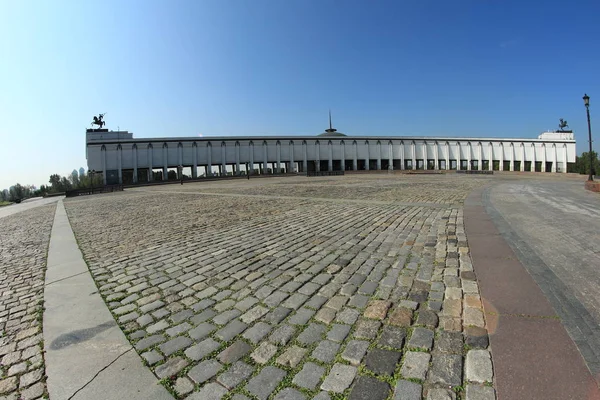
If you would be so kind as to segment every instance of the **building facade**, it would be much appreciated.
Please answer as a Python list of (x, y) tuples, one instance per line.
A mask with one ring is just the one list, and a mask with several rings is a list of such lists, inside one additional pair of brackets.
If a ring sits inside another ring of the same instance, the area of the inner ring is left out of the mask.
[(138, 183), (187, 177), (194, 178), (205, 176), (255, 174), (318, 171), (401, 170), (484, 170), (507, 171), (567, 172), (567, 164), (575, 162), (576, 145), (572, 132), (549, 132), (539, 135), (537, 139), (508, 139), (486, 138), (375, 136), (347, 136), (330, 129), (318, 136), (204, 137), (157, 138), (134, 138), (132, 133), (126, 131), (88, 130), (86, 134), (86, 156), (89, 169), (102, 174), (105, 184)]

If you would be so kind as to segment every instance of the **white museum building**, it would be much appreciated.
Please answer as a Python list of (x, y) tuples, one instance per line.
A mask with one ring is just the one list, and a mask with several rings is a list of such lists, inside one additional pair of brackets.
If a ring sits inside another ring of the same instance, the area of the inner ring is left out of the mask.
[(312, 171), (419, 170), (469, 170), (555, 172), (567, 173), (567, 164), (575, 162), (576, 144), (572, 131), (544, 132), (536, 139), (390, 136), (347, 136), (330, 127), (323, 134), (312, 136), (251, 136), (142, 138), (134, 138), (132, 133), (125, 131), (110, 131), (106, 129), (87, 129), (86, 134), (86, 157), (89, 170), (103, 175), (104, 184), (139, 183), (160, 180), (204, 177), (208, 176), (283, 173), (306, 173)]

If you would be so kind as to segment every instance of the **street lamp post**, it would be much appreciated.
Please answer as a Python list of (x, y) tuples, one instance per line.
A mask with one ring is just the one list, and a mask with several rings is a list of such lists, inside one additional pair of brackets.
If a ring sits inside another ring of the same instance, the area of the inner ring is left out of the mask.
[(589, 101), (590, 97), (586, 94), (584, 94), (583, 98), (586, 109), (587, 115), (588, 128), (589, 142), (589, 147), (590, 169), (588, 181), (593, 181), (593, 171), (592, 173), (593, 165), (592, 143), (591, 126), (590, 120), (589, 105)]

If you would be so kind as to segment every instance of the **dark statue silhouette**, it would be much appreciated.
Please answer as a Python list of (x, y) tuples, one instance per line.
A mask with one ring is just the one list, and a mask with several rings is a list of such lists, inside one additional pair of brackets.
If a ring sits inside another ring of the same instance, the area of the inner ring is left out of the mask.
[(563, 129), (568, 127), (567, 121), (562, 118), (560, 118), (559, 121), (559, 131), (562, 131), (565, 130)]
[(93, 121), (91, 124), (92, 128), (95, 124), (96, 125), (100, 126), (97, 128), (100, 129), (107, 123), (103, 120), (103, 118), (106, 113), (102, 114), (97, 115), (99, 116), (95, 116), (93, 117)]

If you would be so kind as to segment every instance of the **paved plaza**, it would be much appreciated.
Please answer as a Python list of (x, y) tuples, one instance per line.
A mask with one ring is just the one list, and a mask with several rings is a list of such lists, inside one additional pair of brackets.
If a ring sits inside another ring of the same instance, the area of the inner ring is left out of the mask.
[[(80, 249), (103, 300), (142, 361), (174, 398), (195, 400), (222, 399), (296, 400), (305, 399), (433, 400), (442, 399), (493, 400), (498, 396), (487, 324), (481, 294), (464, 225), (465, 199), (475, 190), (484, 190), (486, 200), (509, 227), (549, 260), (554, 256), (542, 247), (561, 245), (542, 235), (537, 243), (527, 215), (514, 214), (507, 191), (560, 187), (574, 192), (581, 181), (564, 177), (503, 175), (495, 176), (366, 174), (315, 178), (300, 177), (243, 179), (142, 187), (123, 192), (62, 200)], [(44, 205), (0, 219), (0, 257), (0, 399), (37, 399), (46, 393), (44, 366), (41, 353), (41, 319), (46, 256), (56, 205)], [(592, 281), (599, 273), (588, 267), (573, 275), (564, 264), (554, 263), (552, 267), (589, 315), (570, 319), (558, 312), (570, 335), (582, 318), (593, 331), (599, 321), (597, 297), (589, 300), (586, 295), (600, 293)], [(586, 355), (574, 338), (588, 366), (593, 372), (595, 352)], [(599, 257), (583, 245), (581, 252), (591, 263)], [(585, 192), (585, 208), (600, 203)], [(570, 256), (575, 264), (582, 258), (575, 253)], [(580, 195), (560, 191), (564, 197)]]

